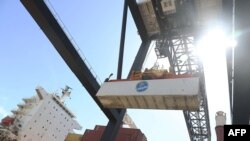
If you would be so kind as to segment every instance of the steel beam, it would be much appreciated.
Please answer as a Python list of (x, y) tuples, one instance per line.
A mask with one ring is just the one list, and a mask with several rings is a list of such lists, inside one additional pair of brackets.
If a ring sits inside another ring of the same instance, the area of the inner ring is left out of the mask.
[[(233, 13), (234, 15), (233, 8), (233, 0), (223, 0), (222, 3), (222, 22), (225, 32), (226, 35), (230, 35), (233, 39), (234, 26), (233, 21)], [(229, 95), (230, 101), (230, 111), (231, 117), (233, 117), (232, 114), (233, 110), (232, 105), (232, 94), (233, 72), (233, 67), (232, 69), (233, 61), (233, 48), (227, 48), (226, 51), (227, 68), (228, 76)]]
[(159, 12), (163, 11), (162, 10), (162, 7), (157, 5), (160, 5), (160, 1), (156, 0), (151, 0), (155, 14), (160, 30), (160, 33), (164, 33), (165, 29), (164, 28), (166, 27), (164, 27), (161, 19), (160, 18)]
[(138, 32), (142, 40), (142, 41), (146, 41), (148, 38), (147, 31), (140, 13), (139, 8), (136, 2), (136, 0), (128, 0), (128, 5), (133, 18), (135, 22), (135, 24), (138, 30)]
[(121, 109), (120, 114), (120, 115), (119, 119), (115, 120), (109, 120), (108, 124), (105, 129), (103, 133), (100, 141), (115, 141), (115, 140), (120, 128), (121, 128), (123, 122), (123, 118), (126, 112), (126, 109)]
[(119, 118), (119, 115), (118, 110), (112, 109), (108, 109), (104, 108), (95, 95), (96, 95), (97, 92), (100, 86), (95, 78), (85, 63), (82, 59), (65, 33), (46, 5), (43, 0), (21, 0), (22, 3), (34, 19), (45, 34), (66, 63), (85, 88), (97, 104), (107, 117), (111, 120), (115, 120)]
[[(109, 121), (103, 133), (100, 141), (115, 141), (117, 135), (121, 126), (122, 126), (124, 116), (126, 112), (126, 109), (117, 109), (119, 113), (120, 114), (118, 119), (114, 120), (109, 120)], [(124, 7), (123, 12), (122, 27), (121, 32), (120, 47), (118, 63), (117, 75), (117, 79), (121, 79), (122, 75), (123, 58), (124, 54), (125, 37), (126, 31), (127, 15), (128, 7), (127, 0), (124, 0)]]
[(140, 71), (142, 68), (143, 62), (144, 64), (144, 59), (145, 59), (148, 52), (149, 47), (151, 42), (151, 40), (147, 40), (149, 41), (142, 42), (142, 43), (137, 54), (132, 66), (132, 69), (130, 70), (129, 75), (129, 77), (133, 70), (134, 71)]
[[(103, 134), (102, 141), (113, 141), (117, 134), (122, 123), (122, 120), (126, 112), (126, 109), (105, 109), (101, 104), (95, 95), (100, 87), (96, 79), (78, 53), (74, 46), (68, 38), (60, 26), (55, 18), (46, 5), (43, 0), (21, 0), (22, 3), (34, 19), (45, 34), (54, 46), (55, 48), (64, 60), (69, 67), (86, 89), (94, 100), (109, 119), (108, 125)], [(133, 65), (130, 71), (135, 70), (140, 70), (146, 56), (150, 43), (150, 41), (144, 42), (147, 38), (146, 31), (141, 25), (139, 32), (143, 41), (141, 46), (138, 52)], [(133, 11), (139, 11), (135, 1), (133, 0), (129, 0), (130, 8)], [(132, 16), (139, 19), (141, 18), (136, 15)]]
[(121, 37), (120, 42), (120, 49), (119, 53), (118, 66), (117, 75), (117, 79), (121, 79), (122, 75), (123, 58), (124, 54), (124, 50), (125, 40), (126, 31), (127, 15), (128, 7), (127, 0), (124, 0), (123, 18), (122, 23)]
[(250, 5), (250, 1), (248, 0), (235, 0), (235, 33), (239, 33), (236, 35), (236, 39), (238, 43), (236, 48), (234, 50), (234, 70), (233, 97), (233, 121), (232, 119), (233, 124), (249, 124), (250, 118), (250, 101), (249, 103), (250, 97), (250, 91), (249, 87), (250, 81), (250, 66), (248, 63), (250, 60), (249, 54), (250, 50), (249, 43), (250, 45), (250, 39), (249, 41), (250, 35), (249, 29), (250, 27), (250, 8), (249, 10)]
[[(127, 111), (123, 109), (119, 109), (120, 113), (120, 118), (119, 118), (116, 120), (110, 120), (102, 136), (101, 141), (114, 141), (115, 138), (121, 126), (122, 122), (122, 120), (126, 112)], [(133, 64), (128, 75), (128, 77), (129, 77), (132, 71), (142, 70), (141, 69), (143, 64), (149, 48), (151, 41), (152, 40), (148, 40), (144, 42), (143, 41), (136, 56)]]

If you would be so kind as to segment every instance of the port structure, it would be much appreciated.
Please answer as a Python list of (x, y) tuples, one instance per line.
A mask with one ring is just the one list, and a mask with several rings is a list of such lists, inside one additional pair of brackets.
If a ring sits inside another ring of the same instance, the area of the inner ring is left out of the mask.
[[(200, 107), (198, 111), (183, 110), (183, 113), (190, 138), (191, 141), (198, 141), (211, 140), (211, 135), (209, 119), (208, 107), (205, 86), (204, 73), (202, 63), (201, 61), (195, 52), (196, 48), (195, 43), (195, 39), (199, 37), (197, 37), (197, 31), (200, 27), (197, 25), (192, 26), (188, 25), (183, 25), (173, 28), (167, 26), (163, 27), (162, 25), (166, 25), (168, 21), (161, 20), (157, 18), (159, 20), (161, 30), (166, 31), (161, 35), (155, 38), (155, 43), (156, 41), (155, 47), (155, 51), (158, 58), (163, 58), (168, 57), (169, 63), (171, 67), (173, 72), (178, 75), (179, 74), (189, 74), (196, 75), (200, 77), (201, 97)], [(157, 2), (153, 0), (152, 2), (154, 6), (155, 13), (158, 13), (156, 9), (157, 9)], [(181, 2), (180, 0), (176, 2)], [(158, 14), (159, 18), (160, 15)], [(189, 2), (192, 3), (192, 1)], [(189, 16), (192, 17), (194, 16)]]
[(237, 33), (244, 31), (250, 27), (249, 21), (250, 17), (249, 12), (250, 1), (224, 0), (223, 7), (224, 5), (223, 12), (224, 24), (226, 28), (227, 34), (232, 34), (232, 38), (237, 41), (237, 45), (235, 48), (231, 48), (227, 49), (227, 60), (229, 89), (230, 105), (232, 125), (233, 124), (237, 125), (242, 124), (249, 125), (250, 109), (249, 98), (250, 100), (249, 93), (250, 93), (249, 86), (250, 74), (249, 76), (250, 67), (244, 64), (249, 61), (248, 54), (250, 50), (248, 44), (249, 46), (250, 41), (248, 40), (250, 36), (249, 32), (246, 33), (239, 36)]
[[(206, 94), (204, 76), (202, 64), (196, 56), (194, 56), (195, 41), (198, 27), (195, 23), (195, 12), (192, 10), (190, 15), (181, 15), (186, 13), (187, 11), (177, 14), (182, 21), (186, 16), (190, 17), (176, 25), (173, 21), (176, 17), (168, 13), (164, 16), (159, 11), (161, 3), (159, 1), (155, 0), (150, 1), (156, 18), (157, 26), (157, 33), (149, 33), (149, 27), (145, 23), (142, 13), (136, 0), (124, 0), (124, 7), (122, 27), (120, 49), (117, 79), (121, 78), (122, 71), (123, 55), (125, 37), (127, 13), (128, 9), (130, 10), (142, 41), (141, 45), (133, 63), (129, 74), (133, 71), (137, 71), (141, 70), (150, 45), (152, 42), (156, 42), (155, 50), (158, 58), (168, 57), (169, 62), (175, 74), (184, 74), (184, 73), (196, 75), (201, 78), (201, 89), (202, 95), (199, 111), (183, 111), (184, 116), (191, 141), (210, 141), (211, 137), (209, 121), (208, 108)], [(72, 43), (44, 1), (40, 0), (21, 0), (22, 3), (37, 23), (48, 38), (69, 67), (86, 89), (93, 99), (104, 113), (109, 120), (108, 124), (102, 136), (101, 141), (114, 141), (122, 122), (124, 116), (126, 112), (126, 109), (112, 109), (104, 108), (95, 95), (100, 87), (100, 85), (87, 66), (85, 61), (81, 57)], [(176, 0), (175, 3), (177, 4), (176, 8), (179, 9), (183, 2), (190, 8), (186, 7), (190, 14), (190, 10), (194, 7), (194, 0), (189, 0), (185, 1), (181, 0)], [(167, 0), (172, 2), (175, 0)]]
[(207, 101), (205, 86), (203, 67), (197, 56), (196, 57), (193, 53), (195, 47), (194, 44), (194, 36), (186, 35), (180, 35), (173, 38), (174, 37), (166, 37), (166, 36), (156, 40), (156, 52), (160, 54), (158, 57), (163, 57), (163, 55), (160, 53), (163, 47), (170, 62), (170, 66), (171, 66), (175, 74), (183, 74), (185, 73), (195, 75), (200, 77), (201, 97), (200, 106), (198, 111), (195, 111), (183, 110), (183, 114), (185, 119), (188, 131), (190, 138), (191, 141), (197, 141), (210, 140), (211, 136), (210, 130), (209, 117)]

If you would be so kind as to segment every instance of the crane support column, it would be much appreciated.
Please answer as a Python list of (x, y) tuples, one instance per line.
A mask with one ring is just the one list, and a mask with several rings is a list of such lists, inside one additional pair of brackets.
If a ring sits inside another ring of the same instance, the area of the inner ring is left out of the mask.
[[(117, 109), (120, 114), (119, 118), (116, 120), (109, 120), (108, 124), (105, 129), (104, 133), (102, 134), (101, 141), (115, 141), (116, 137), (121, 126), (123, 122), (123, 118), (126, 112), (126, 109)], [(123, 58), (124, 54), (125, 37), (126, 33), (126, 29), (127, 15), (128, 7), (127, 0), (124, 0), (124, 7), (123, 12), (122, 27), (121, 32), (120, 47), (118, 63), (117, 75), (117, 79), (121, 79), (122, 75)]]
[(232, 95), (233, 99), (233, 114), (232, 123), (235, 124), (249, 124), (250, 118), (250, 102), (249, 104), (250, 97), (249, 93), (250, 93), (249, 85), (250, 81), (250, 74), (249, 76), (250, 69), (250, 65), (249, 67), (248, 63), (250, 60), (249, 56), (250, 48), (249, 49), (250, 39), (249, 41), (250, 35), (249, 29), (250, 25), (250, 17), (249, 13), (250, 1), (248, 0), (235, 0), (235, 33), (240, 33), (236, 35), (236, 40), (238, 43), (234, 50), (234, 69), (234, 79)]
[(122, 28), (121, 33), (120, 46), (119, 57), (118, 64), (117, 79), (121, 79), (122, 75), (123, 58), (124, 54), (124, 50), (125, 40), (126, 31), (127, 15), (128, 7), (127, 0), (124, 0), (124, 9), (123, 13)]

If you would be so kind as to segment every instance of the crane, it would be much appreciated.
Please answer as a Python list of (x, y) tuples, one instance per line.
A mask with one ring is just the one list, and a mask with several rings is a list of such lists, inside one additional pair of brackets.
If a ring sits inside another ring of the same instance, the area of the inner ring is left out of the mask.
[[(176, 75), (185, 74), (197, 75), (200, 79), (201, 100), (200, 102), (199, 109), (195, 111), (184, 110), (183, 113), (191, 141), (196, 141), (211, 140), (210, 128), (208, 110), (203, 69), (202, 64), (197, 56), (194, 56), (193, 52), (195, 48), (195, 40), (198, 36), (198, 32), (204, 25), (199, 25), (212, 8), (217, 8), (219, 0), (213, 0), (209, 2), (202, 0), (147, 0), (143, 1), (129, 0), (124, 0), (124, 7), (120, 51), (117, 78), (120, 79), (122, 71), (123, 53), (126, 27), (127, 11), (129, 9), (135, 22), (139, 34), (141, 38), (142, 42), (128, 76), (134, 71), (140, 71), (148, 51), (149, 47), (152, 42), (156, 42), (155, 51), (158, 58), (168, 58), (171, 67)], [(51, 42), (55, 48), (92, 97), (97, 104), (108, 118), (109, 122), (102, 137), (101, 141), (113, 141), (126, 114), (126, 109), (113, 109), (105, 108), (96, 96), (96, 94), (100, 87), (100, 85), (78, 53), (60, 25), (44, 2), (40, 0), (20, 0)]]

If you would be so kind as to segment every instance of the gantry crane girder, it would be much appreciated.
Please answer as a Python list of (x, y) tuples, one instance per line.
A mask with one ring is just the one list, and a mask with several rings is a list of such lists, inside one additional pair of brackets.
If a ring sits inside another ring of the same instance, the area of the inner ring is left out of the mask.
[[(78, 53), (77, 50), (62, 28), (61, 26), (48, 7), (43, 0), (21, 0), (22, 3), (27, 10), (50, 41), (66, 63), (88, 92), (93, 99), (97, 104), (109, 120), (109, 122), (102, 136), (101, 141), (114, 141), (117, 134), (122, 123), (123, 118), (126, 112), (126, 109), (108, 109), (103, 107), (95, 95), (99, 89), (100, 85), (96, 79), (96, 77), (92, 74), (85, 61), (81, 57)], [(142, 33), (144, 32), (143, 26), (137, 25), (140, 34), (146, 36), (142, 36), (142, 42), (133, 64), (130, 70), (140, 70), (149, 48), (150, 42), (147, 38), (146, 34)], [(134, 12), (137, 12), (138, 8), (137, 10), (134, 0), (128, 0), (128, 3)], [(139, 21), (140, 18), (135, 16), (135, 18)]]
[[(100, 108), (109, 119), (108, 125), (102, 137), (101, 141), (112, 141), (114, 140), (119, 129), (126, 111), (126, 109), (107, 109), (102, 106), (95, 95), (100, 87), (100, 85), (78, 53), (74, 46), (68, 38), (47, 6), (42, 0), (20, 0), (48, 38), (69, 67), (83, 85)], [(204, 82), (204, 76), (202, 66), (198, 62), (192, 61), (191, 50), (193, 46), (193, 40), (195, 36), (192, 32), (189, 32), (190, 27), (186, 28), (174, 28), (173, 32), (165, 32), (165, 30), (169, 30), (169, 27), (164, 25), (164, 21), (160, 20), (160, 15), (156, 14), (159, 23), (159, 27), (164, 33), (153, 36), (149, 36), (137, 3), (136, 0), (126, 0), (124, 8), (129, 8), (138, 30), (138, 32), (142, 40), (142, 43), (137, 54), (134, 62), (130, 70), (141, 70), (145, 58), (150, 44), (154, 40), (156, 41), (164, 47), (164, 53), (166, 52), (170, 62), (176, 73), (189, 73), (198, 75), (202, 78), (202, 82)], [(201, 105), (199, 111), (183, 111), (191, 140), (210, 140), (210, 131), (207, 104), (204, 83), (201, 86), (203, 95), (201, 99)], [(184, 55), (187, 56), (186, 64), (180, 64), (184, 60), (179, 60), (179, 57)], [(157, 9), (154, 7), (160, 4), (156, 0), (152, 0), (155, 12), (157, 13)], [(181, 45), (182, 50), (182, 54), (178, 50)], [(190, 0), (189, 6), (192, 6), (192, 0)], [(123, 27), (125, 24), (126, 20), (123, 21)], [(176, 41), (180, 45), (175, 45)], [(126, 36), (121, 36), (122, 41), (124, 37)], [(165, 22), (169, 22), (165, 18)], [(194, 13), (191, 13), (192, 18)], [(180, 0), (176, 1), (180, 3)]]
[(55, 48), (62, 57), (69, 67), (75, 74), (80, 81), (93, 98), (100, 108), (104, 111), (105, 115), (111, 119), (116, 119), (119, 115), (118, 111), (112, 110), (104, 109), (97, 99), (95, 98), (95, 94), (98, 90), (100, 86), (97, 81), (96, 79), (90, 71), (86, 64), (82, 59), (78, 53), (74, 46), (68, 38), (64, 31), (59, 24), (43, 0), (21, 0), (21, 1), (25, 7), (29, 12), (34, 19), (45, 34), (54, 46)]

